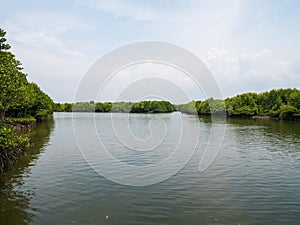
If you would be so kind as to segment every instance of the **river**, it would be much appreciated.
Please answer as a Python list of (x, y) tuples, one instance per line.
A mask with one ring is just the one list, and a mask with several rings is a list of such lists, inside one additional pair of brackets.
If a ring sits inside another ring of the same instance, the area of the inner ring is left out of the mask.
[[(215, 120), (177, 113), (167, 114), (145, 114), (75, 113), (54, 113), (54, 120), (37, 125), (30, 133), (34, 143), (29, 150), (22, 154), (14, 166), (0, 176), (0, 225), (30, 225), (108, 224), (150, 224), (179, 225), (223, 224), (227, 225), (266, 224), (300, 224), (300, 122), (241, 119), (227, 119), (226, 123)], [(214, 126), (224, 129), (223, 141), (216, 157), (205, 171), (199, 171), (199, 163), (210, 135)], [(176, 143), (181, 145), (177, 158), (170, 161), (164, 161), (176, 147)], [(105, 155), (97, 152), (100, 141), (109, 154)], [(142, 173), (145, 165), (152, 166), (148, 176)], [(195, 137), (194, 130), (199, 137), (197, 147), (193, 149)], [(118, 160), (121, 164), (111, 164), (110, 156)], [(180, 129), (180, 122), (191, 129), (184, 130)], [(159, 169), (161, 161), (166, 166)], [(140, 167), (140, 171), (132, 171)]]

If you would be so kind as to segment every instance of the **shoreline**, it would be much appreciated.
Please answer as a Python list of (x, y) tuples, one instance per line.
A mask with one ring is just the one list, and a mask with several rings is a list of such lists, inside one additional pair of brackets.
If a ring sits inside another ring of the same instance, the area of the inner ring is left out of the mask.
[[(58, 111), (54, 111), (54, 113), (96, 113), (94, 114), (102, 113), (106, 114), (111, 113), (115, 113), (134, 114), (170, 114), (178, 112), (183, 114), (190, 115), (194, 115), (194, 116), (210, 118), (211, 116), (212, 115), (204, 114), (200, 115), (195, 113), (191, 113), (178, 111), (168, 112), (144, 112), (146, 113), (138, 112), (121, 112), (123, 111), (118, 112), (114, 111), (110, 112), (105, 112), (85, 111), (76, 111), (72, 112)], [(232, 116), (226, 115), (226, 118), (246, 119), (261, 120), (265, 120), (284, 121), (300, 121), (300, 118), (292, 117), (282, 119), (278, 117), (268, 116), (257, 115), (253, 116), (245, 116), (247, 115), (239, 116)], [(218, 115), (216, 112), (214, 116), (218, 117), (223, 115)]]
[[(32, 121), (23, 123), (19, 122), (11, 122), (5, 121), (3, 127), (14, 136), (5, 137), (10, 141), (16, 141), (20, 143), (15, 144), (11, 144), (11, 145), (0, 149), (0, 174), (5, 172), (9, 167), (11, 167), (18, 158), (20, 154), (26, 150), (29, 146), (31, 141), (30, 140), (30, 139), (27, 135), (31, 128), (35, 126), (37, 122), (36, 121)], [(23, 132), (25, 135), (24, 137), (22, 134)]]
[(4, 122), (4, 125), (7, 126), (13, 127), (15, 128), (17, 132), (23, 131), (27, 131), (26, 130), (31, 128), (35, 126), (37, 122), (36, 121), (32, 121), (24, 123), (16, 122), (6, 122), (8, 121)]

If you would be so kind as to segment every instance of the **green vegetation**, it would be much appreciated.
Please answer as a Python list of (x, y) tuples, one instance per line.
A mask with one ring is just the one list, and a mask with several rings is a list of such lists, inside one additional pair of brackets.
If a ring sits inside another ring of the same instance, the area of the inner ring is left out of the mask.
[(226, 104), (228, 116), (237, 117), (265, 116), (268, 116), (283, 119), (300, 119), (300, 91), (296, 89), (278, 89), (265, 92), (259, 94), (253, 93), (247, 93), (235, 96), (236, 97), (226, 99)]
[(29, 124), (37, 121), (36, 120), (34, 117), (28, 116), (29, 117), (25, 117), (17, 118), (9, 117), (5, 119), (5, 123), (12, 123), (25, 124), (23, 125)]
[(260, 93), (246, 93), (222, 100), (217, 100), (212, 98), (202, 101), (193, 101), (186, 104), (174, 105), (167, 101), (143, 101), (134, 103), (132, 102), (103, 102), (105, 103), (90, 101), (91, 102), (68, 103), (54, 103), (50, 97), (46, 94), (34, 83), (27, 82), (27, 76), (22, 70), (21, 62), (16, 59), (14, 54), (9, 51), (11, 47), (6, 42), (6, 32), (0, 28), (0, 172), (15, 159), (18, 153), (24, 148), (29, 145), (29, 140), (27, 136), (16, 135), (16, 127), (20, 124), (24, 126), (50, 118), (52, 115), (53, 111), (62, 112), (115, 112), (138, 113), (168, 113), (178, 111), (185, 113), (208, 116), (212, 114), (218, 114), (225, 113), (230, 117), (242, 117), (267, 116), (281, 119), (300, 120), (300, 91), (296, 89), (281, 89)]
[(0, 118), (2, 122), (8, 117), (18, 118), (31, 116), (38, 120), (43, 120), (51, 116), (53, 111), (53, 106), (54, 104), (51, 98), (40, 89), (35, 83), (31, 83), (27, 81), (26, 74), (22, 72), (21, 62), (16, 59), (14, 54), (9, 51), (10, 45), (6, 43), (5, 32), (4, 30), (0, 29)]
[(54, 107), (54, 111), (57, 112), (72, 112), (72, 110), (73, 104), (69, 103), (55, 103)]
[(56, 103), (53, 111), (62, 112), (72, 112), (70, 111), (78, 112), (115, 112), (130, 113), (128, 112), (135, 113), (166, 113), (176, 111), (174, 105), (169, 102), (165, 101), (144, 101), (136, 103), (128, 102), (114, 102), (116, 103), (106, 102), (103, 103), (99, 102), (95, 103), (96, 102), (92, 101), (88, 102), (82, 102), (71, 104), (73, 103)]
[(167, 101), (140, 101), (142, 102), (134, 103), (130, 112), (133, 113), (168, 113), (176, 111), (176, 109), (174, 105)]
[(256, 116), (263, 117), (267, 116), (276, 118), (293, 120), (294, 119), (300, 119), (300, 91), (296, 89), (279, 89), (277, 90), (273, 90), (257, 94), (258, 93), (246, 93), (238, 95), (234, 97), (225, 99), (225, 101), (221, 100), (215, 100), (211, 98), (204, 101), (193, 101), (189, 103), (176, 106), (177, 110), (185, 113), (203, 115), (211, 115), (211, 112), (215, 114), (224, 112), (226, 107), (226, 112), (229, 117), (251, 117)]
[(189, 114), (197, 114), (201, 116), (207, 116), (213, 114), (211, 113), (218, 114), (225, 113), (226, 109), (225, 101), (223, 100), (216, 100), (212, 98), (210, 98), (204, 101), (193, 101), (189, 103), (185, 104), (177, 105), (176, 107), (178, 111)]
[(257, 94), (258, 93), (246, 93), (238, 95), (234, 97), (223, 100), (217, 100), (212, 98), (202, 101), (192, 101), (186, 104), (174, 105), (166, 101), (143, 101), (134, 103), (130, 102), (114, 102), (116, 103), (106, 102), (102, 103), (100, 102), (96, 103), (93, 101), (89, 102), (71, 103), (59, 103), (55, 104), (54, 111), (61, 112), (71, 112), (72, 110), (76, 112), (115, 112), (138, 113), (168, 113), (178, 111), (189, 114), (193, 114), (203, 116), (209, 116), (212, 114), (216, 115), (225, 113), (230, 117), (252, 117), (256, 116), (261, 117), (269, 117), (292, 120), (296, 120), (300, 119), (300, 91), (296, 89), (279, 89), (277, 90), (273, 90)]
[(18, 154), (25, 148), (29, 147), (29, 137), (25, 136), (16, 135), (14, 127), (6, 126), (1, 126), (0, 131), (0, 173), (11, 164), (16, 159)]
[(100, 103), (96, 103), (95, 106), (95, 112), (110, 112), (112, 109), (112, 103), (108, 102), (103, 102), (105, 103), (98, 102)]
[(198, 112), (196, 106), (196, 101), (191, 101), (191, 102), (184, 104), (176, 105), (177, 112), (178, 111), (179, 111), (183, 113), (190, 114), (198, 114)]
[(114, 103), (108, 102), (100, 103), (102, 102), (95, 103), (94, 101), (90, 101), (90, 102), (67, 103), (56, 103), (54, 107), (54, 111), (59, 112), (73, 112), (71, 111), (78, 112), (130, 112), (131, 108), (133, 104), (129, 102), (118, 102)]
[(131, 112), (132, 106), (133, 108), (134, 103), (130, 102), (117, 102), (113, 103), (109, 103), (112, 104), (111, 112), (118, 112), (127, 113)]
[(44, 120), (52, 116), (53, 110), (53, 106), (54, 104), (51, 98), (46, 94), (34, 83), (28, 82), (26, 75), (22, 70), (21, 62), (16, 59), (14, 54), (9, 51), (10, 45), (6, 43), (6, 37), (5, 39), (6, 32), (0, 28), (0, 172), (15, 159), (17, 154), (25, 147), (28, 146), (29, 142), (28, 138), (16, 134), (16, 129), (13, 127), (8, 127), (8, 125), (12, 126), (16, 126), (19, 124), (25, 125), (37, 121)]

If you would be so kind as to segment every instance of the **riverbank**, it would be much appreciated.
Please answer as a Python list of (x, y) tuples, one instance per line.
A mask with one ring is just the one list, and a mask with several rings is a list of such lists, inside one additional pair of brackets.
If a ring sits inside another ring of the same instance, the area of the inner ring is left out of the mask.
[(42, 120), (38, 120), (35, 118), (30, 116), (21, 118), (14, 118), (10, 117), (5, 119), (4, 121), (0, 122), (0, 174), (8, 168), (14, 164), (20, 154), (28, 149), (31, 145), (33, 141), (33, 138), (31, 134), (34, 129), (42, 124), (53, 123), (53, 115), (49, 115)]
[[(283, 118), (271, 116), (259, 115), (252, 116), (246, 115), (230, 115), (225, 111), (221, 112), (213, 113), (214, 118), (215, 117), (223, 117), (239, 119), (244, 119), (263, 120), (270, 120), (279, 121), (283, 120), (286, 121), (300, 121), (300, 117), (287, 117)], [(158, 114), (171, 113), (178, 112), (189, 115), (193, 115), (201, 117), (210, 118), (212, 117), (212, 114), (199, 114), (195, 111), (193, 112), (174, 110), (176, 111), (166, 112), (151, 112), (153, 111), (145, 112), (141, 112), (121, 111), (110, 111), (106, 112), (88, 111), (73, 111), (75, 112), (69, 111), (54, 111), (57, 113), (63, 112), (64, 113), (121, 113), (140, 114)]]
[[(28, 136), (20, 133), (20, 130), (18, 132), (16, 127), (11, 125), (1, 125), (0, 128), (0, 173), (1, 173), (13, 164), (13, 162), (17, 159), (19, 154), (30, 146), (30, 141)], [(22, 125), (17, 125), (18, 129), (20, 129), (21, 126)]]
[(20, 153), (28, 148), (30, 144), (29, 136), (25, 134), (30, 131), (30, 129), (36, 125), (36, 119), (32, 117), (16, 118), (9, 117), (4, 120), (0, 126), (0, 173), (6, 169), (13, 164), (13, 163), (18, 157)]
[(17, 132), (23, 131), (27, 131), (26, 130), (31, 128), (36, 125), (36, 120), (32, 120), (32, 121), (21, 122), (5, 121), (4, 124), (6, 126), (14, 127), (15, 128)]

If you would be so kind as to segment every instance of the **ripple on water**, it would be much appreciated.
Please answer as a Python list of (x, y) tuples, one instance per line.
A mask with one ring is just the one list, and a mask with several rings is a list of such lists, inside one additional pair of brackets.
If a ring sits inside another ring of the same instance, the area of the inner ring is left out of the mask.
[[(71, 114), (55, 114), (55, 126), (49, 142), (40, 146), (42, 152), (37, 155), (37, 159), (26, 165), (20, 164), (20, 168), (11, 174), (1, 186), (0, 204), (0, 212), (10, 204), (16, 206), (10, 208), (10, 213), (0, 213), (0, 221), (6, 221), (13, 215), (22, 222), (22, 218), (27, 218), (28, 224), (179, 224), (297, 224), (300, 219), (300, 137), (299, 126), (277, 121), (270, 122), (238, 121), (228, 121), (226, 133), (221, 150), (216, 159), (206, 171), (202, 172), (198, 171), (200, 161), (210, 132), (211, 122), (200, 119), (200, 146), (194, 154), (192, 159), (175, 175), (163, 182), (144, 187), (137, 187), (125, 186), (111, 182), (98, 174), (86, 163), (76, 145), (72, 127), (72, 121)], [(108, 131), (104, 137), (112, 154), (124, 162), (137, 166), (159, 162), (172, 151), (169, 145), (178, 141), (170, 136), (168, 142), (162, 144), (158, 150), (144, 154), (126, 149), (112, 138)], [(110, 119), (110, 114), (96, 114), (99, 134), (106, 130), (106, 126)], [(95, 115), (78, 113), (75, 119), (81, 120), (83, 127)], [(144, 132), (137, 120), (134, 124), (139, 132)], [(122, 120), (126, 118), (123, 114), (117, 114), (118, 120)], [(177, 168), (175, 162), (169, 169)], [(96, 143), (87, 143), (87, 146), (92, 146)], [(165, 122), (170, 123), (175, 120), (170, 119)], [(112, 168), (111, 173), (119, 173)], [(191, 122), (191, 116), (186, 116)], [(147, 136), (148, 132), (140, 135)]]

